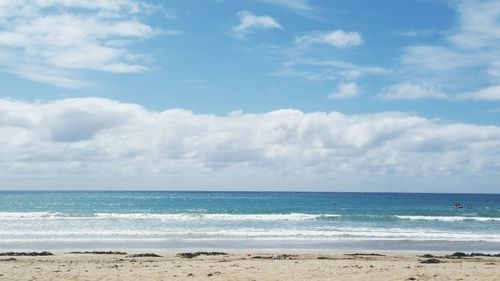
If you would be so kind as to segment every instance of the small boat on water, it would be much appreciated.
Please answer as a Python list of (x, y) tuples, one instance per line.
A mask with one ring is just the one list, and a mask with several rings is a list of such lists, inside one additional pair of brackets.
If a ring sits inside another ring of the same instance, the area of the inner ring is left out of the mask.
[(459, 203), (454, 203), (452, 206), (452, 208), (463, 208), (463, 206)]

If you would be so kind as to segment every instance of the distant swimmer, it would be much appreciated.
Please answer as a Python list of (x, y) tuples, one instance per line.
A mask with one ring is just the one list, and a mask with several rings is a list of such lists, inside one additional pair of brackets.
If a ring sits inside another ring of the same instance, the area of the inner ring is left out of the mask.
[(451, 206), (454, 208), (463, 208), (463, 206), (459, 203), (455, 203)]

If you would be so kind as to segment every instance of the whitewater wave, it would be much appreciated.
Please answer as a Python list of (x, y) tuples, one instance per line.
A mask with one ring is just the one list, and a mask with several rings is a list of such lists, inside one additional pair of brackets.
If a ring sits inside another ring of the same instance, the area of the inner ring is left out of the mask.
[(190, 213), (166, 214), (144, 213), (98, 213), (87, 215), (73, 215), (54, 212), (0, 212), (0, 220), (27, 219), (106, 219), (139, 220), (161, 220), (184, 221), (203, 220), (226, 221), (302, 221), (322, 219), (330, 219), (340, 217), (340, 215), (334, 214), (308, 214), (302, 213), (280, 214), (212, 214)]
[(349, 227), (334, 229), (261, 229), (251, 228), (217, 229), (206, 228), (196, 229), (183, 228), (148, 230), (125, 230), (116, 228), (110, 229), (83, 229), (75, 226), (75, 229), (55, 230), (26, 230), (20, 231), (6, 230), (0, 231), (0, 240), (4, 241), (13, 239), (20, 240), (37, 240), (44, 241), (48, 239), (55, 240), (65, 240), (69, 239), (80, 240), (128, 240), (141, 239), (148, 240), (175, 239), (179, 240), (190, 239), (218, 239), (223, 240), (227, 239), (236, 240), (265, 240), (269, 239), (280, 240), (318, 240), (331, 241), (341, 239), (374, 240), (401, 240), (424, 241), (477, 241), (500, 242), (500, 235), (492, 233), (479, 233), (465, 232), (459, 233), (446, 231), (394, 228), (377, 228)]
[(341, 215), (327, 214), (319, 214), (321, 215), (313, 214), (296, 213), (286, 214), (200, 214), (192, 213), (170, 214), (159, 214), (143, 213), (131, 214), (109, 213), (97, 213), (94, 217), (113, 219), (150, 219), (173, 220), (205, 220), (228, 221), (302, 221), (319, 219), (324, 218), (338, 217)]
[(59, 218), (65, 216), (61, 213), (53, 212), (0, 212), (0, 220), (19, 219), (35, 219), (54, 218)]
[(280, 214), (226, 214), (220, 213), (216, 214), (196, 213), (171, 213), (167, 214), (147, 213), (104, 213), (82, 214), (74, 214), (55, 212), (0, 212), (0, 220), (57, 220), (62, 219), (66, 220), (101, 219), (140, 220), (182, 221), (303, 221), (326, 220), (363, 221), (384, 221), (399, 220), (422, 221), (459, 222), (465, 221), (488, 222), (500, 222), (500, 217), (463, 216), (433, 216), (411, 215), (367, 215), (313, 214), (300, 213)]
[(476, 221), (485, 222), (496, 221), (500, 222), (500, 218), (490, 217), (482, 217), (474, 216), (476, 217), (458, 216), (403, 216), (399, 215), (395, 217), (399, 218), (397, 219), (407, 220), (428, 221), (436, 221), (449, 222), (470, 221)]

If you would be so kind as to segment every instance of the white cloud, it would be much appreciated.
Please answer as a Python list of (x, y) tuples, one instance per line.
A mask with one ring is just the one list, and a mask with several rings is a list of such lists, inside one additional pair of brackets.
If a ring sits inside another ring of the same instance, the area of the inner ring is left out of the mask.
[[(153, 28), (138, 19), (142, 15), (149, 13), (154, 7), (141, 1), (131, 0), (120, 0), (116, 1), (50, 0), (45, 1), (32, 0), (21, 2), (13, 1), (9, 4), (0, 6), (0, 54), (0, 63), (8, 70), (26, 78), (64, 87), (74, 87), (87, 84), (74, 77), (81, 70), (95, 70), (104, 72), (125, 73), (146, 71), (146, 67), (141, 62), (141, 55), (136, 54), (128, 49), (128, 45), (138, 40), (146, 39), (154, 36), (156, 32)], [(33, 69), (43, 69), (51, 74), (42, 74), (34, 75)]]
[(498, 61), (494, 61), (490, 64), (488, 69), (487, 72), (492, 78), (498, 81), (500, 81), (500, 60), (496, 60)]
[(496, 85), (488, 87), (487, 87), (471, 93), (462, 94), (462, 95), (458, 97), (461, 99), (469, 100), (490, 101), (500, 101), (500, 85)]
[(438, 34), (438, 31), (433, 29), (410, 29), (412, 30), (403, 31), (399, 31), (393, 32), (393, 34), (406, 37), (423, 37), (427, 36), (434, 35)]
[(240, 38), (245, 38), (246, 35), (256, 29), (283, 29), (276, 19), (268, 15), (258, 16), (249, 11), (241, 11), (237, 13), (239, 20), (239, 24), (232, 28), (232, 33), (235, 37)]
[(44, 67), (19, 65), (17, 66), (12, 66), (10, 71), (15, 74), (26, 79), (40, 82), (66, 88), (71, 88), (75, 89), (82, 88), (88, 85), (87, 83), (77, 78), (72, 77), (71, 73), (66, 72), (53, 69), (48, 69)]
[(464, 52), (460, 50), (455, 50), (441, 46), (424, 46), (411, 46), (406, 48), (403, 54), (402, 60), (403, 64), (410, 65), (411, 67), (415, 67), (426, 72), (431, 71), (434, 73), (441, 73), (447, 71), (463, 68), (470, 68), (484, 65), (488, 55), (481, 53), (474, 53)]
[(446, 37), (446, 43), (439, 45), (432, 45), (410, 46), (406, 51), (403, 57), (403, 62), (409, 64), (427, 69), (440, 71), (446, 69), (454, 69), (481, 66), (488, 66), (492, 58), (497, 58), (500, 54), (500, 24), (497, 19), (500, 15), (500, 2), (492, 0), (463, 0), (459, 1), (451, 2), (453, 9), (458, 13), (458, 21), (457, 28)]
[(356, 32), (346, 32), (342, 30), (336, 30), (328, 32), (312, 32), (304, 35), (298, 36), (294, 39), (297, 44), (325, 44), (341, 48), (343, 48), (360, 45), (363, 41), (361, 35)]
[[(278, 110), (260, 114), (234, 113), (224, 116), (196, 114), (186, 110), (172, 109), (160, 112), (150, 111), (138, 105), (97, 98), (59, 100), (47, 103), (32, 103), (0, 99), (0, 185), (12, 187), (121, 188), (161, 188), (298, 189), (323, 188), (327, 190), (386, 190), (391, 186), (398, 190), (441, 191), (494, 191), (500, 179), (500, 127), (440, 122), (402, 113), (384, 113), (360, 115), (347, 115), (335, 112), (304, 113), (297, 110)], [(452, 184), (452, 189), (447, 189), (446, 184)]]
[(335, 92), (331, 93), (328, 98), (331, 99), (342, 99), (354, 97), (358, 95), (358, 88), (357, 84), (353, 82), (348, 82), (350, 83), (340, 83), (337, 88)]
[(298, 59), (293, 59), (283, 64), (279, 70), (274, 72), (273, 75), (281, 77), (299, 77), (306, 80), (313, 81), (322, 81), (333, 80), (352, 81), (367, 75), (386, 75), (392, 72), (387, 69), (379, 67), (358, 65), (339, 60)]
[[(406, 48), (402, 57), (402, 63), (407, 67), (406, 71), (412, 76), (437, 81), (445, 81), (448, 85), (452, 84), (453, 92), (460, 93), (470, 90), (468, 85), (484, 85), (483, 87), (493, 86), (500, 82), (500, 76), (498, 71), (500, 52), (500, 20), (500, 2), (493, 0), (463, 0), (449, 2), (458, 16), (456, 26), (453, 30), (449, 31), (441, 44), (427, 45), (413, 45)], [(463, 94), (457, 94), (455, 98), (461, 99)]]
[(391, 100), (406, 100), (429, 99), (447, 99), (449, 98), (446, 94), (435, 87), (434, 85), (426, 83), (421, 83), (403, 82), (392, 86), (387, 89), (381, 94), (378, 96), (381, 98)]
[(267, 3), (272, 4), (278, 5), (292, 9), (301, 12), (313, 10), (311, 6), (310, 1), (306, 0), (258, 0), (258, 1)]
[(465, 0), (457, 2), (456, 10), (459, 14), (459, 31), (451, 35), (448, 39), (454, 44), (463, 48), (477, 48), (492, 47), (498, 50), (498, 44), (500, 41), (500, 23), (498, 19), (500, 16), (500, 2), (493, 0)]

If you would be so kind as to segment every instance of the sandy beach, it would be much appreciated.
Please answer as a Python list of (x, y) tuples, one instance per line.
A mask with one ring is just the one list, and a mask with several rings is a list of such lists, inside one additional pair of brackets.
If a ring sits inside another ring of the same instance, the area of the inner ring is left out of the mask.
[(478, 256), (459, 257), (447, 255), (427, 255), (412, 253), (392, 254), (302, 253), (298, 254), (288, 253), (189, 253), (182, 255), (175, 253), (156, 253), (155, 255), (135, 253), (131, 254), (121, 253), (55, 253), (49, 256), (20, 256), (16, 253), (0, 255), (0, 280), (482, 280), (500, 280), (500, 257)]

